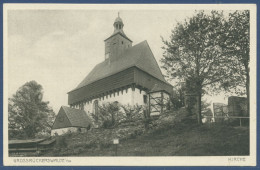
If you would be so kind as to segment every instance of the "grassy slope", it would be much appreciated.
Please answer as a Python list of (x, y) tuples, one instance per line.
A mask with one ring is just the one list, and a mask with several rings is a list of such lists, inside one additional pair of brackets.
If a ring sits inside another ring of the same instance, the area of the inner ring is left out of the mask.
[[(176, 124), (175, 127), (161, 129), (156, 131), (145, 135), (139, 136), (134, 139), (129, 139), (125, 141), (120, 141), (120, 144), (118, 146), (118, 156), (204, 156), (241, 155), (249, 155), (249, 129), (246, 127), (236, 127), (221, 125), (213, 125), (215, 124), (198, 126), (196, 124), (186, 123)], [(115, 150), (114, 145), (110, 146), (102, 147), (93, 147), (84, 149), (81, 153), (76, 154), (82, 156), (115, 156)]]

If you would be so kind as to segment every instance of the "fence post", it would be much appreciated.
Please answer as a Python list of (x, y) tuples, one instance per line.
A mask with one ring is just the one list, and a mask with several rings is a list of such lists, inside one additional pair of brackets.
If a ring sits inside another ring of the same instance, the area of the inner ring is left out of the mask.
[(242, 126), (241, 117), (240, 119), (240, 128)]

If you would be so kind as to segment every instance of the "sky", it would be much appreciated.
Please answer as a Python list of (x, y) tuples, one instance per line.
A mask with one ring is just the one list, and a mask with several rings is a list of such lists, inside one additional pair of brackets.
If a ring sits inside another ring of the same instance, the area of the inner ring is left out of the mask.
[[(105, 48), (104, 44), (104, 40), (114, 33), (113, 23), (119, 12), (124, 24), (124, 33), (132, 40), (134, 45), (143, 41), (147, 40), (150, 47), (159, 65), (162, 65), (159, 61), (163, 54), (161, 36), (168, 40), (172, 30), (177, 22), (183, 22), (185, 18), (190, 17), (196, 12), (193, 10), (166, 10), (162, 11), (136, 10), (62, 10), (42, 10), (9, 10), (7, 18), (8, 44), (8, 97), (11, 97), (17, 90), (20, 87), (27, 82), (34, 80), (43, 86), (44, 92), (43, 100), (51, 102), (49, 105), (57, 112), (62, 105), (67, 105), (68, 101), (67, 92), (75, 88), (93, 68), (97, 64), (103, 61), (105, 57), (104, 52)], [(226, 102), (227, 99), (222, 96), (215, 96), (214, 99), (219, 102)]]

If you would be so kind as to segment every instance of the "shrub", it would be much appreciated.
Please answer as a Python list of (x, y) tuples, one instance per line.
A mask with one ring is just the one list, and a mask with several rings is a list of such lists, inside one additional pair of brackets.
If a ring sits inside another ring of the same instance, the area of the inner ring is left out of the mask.
[(98, 127), (105, 128), (110, 128), (116, 126), (118, 122), (118, 118), (119, 112), (120, 107), (118, 102), (114, 102), (112, 103), (107, 103), (100, 106), (99, 105), (98, 113), (96, 114), (91, 114), (91, 115), (95, 122), (98, 126)]
[(124, 114), (123, 119), (126, 121), (134, 121), (138, 119), (139, 121), (142, 117), (142, 115), (140, 114), (143, 109), (143, 106), (141, 106), (137, 104), (133, 106), (130, 106), (129, 104), (127, 105), (121, 105), (122, 110), (123, 108)]
[(67, 143), (66, 136), (60, 136), (56, 137), (56, 147), (61, 148), (66, 148), (68, 144)]

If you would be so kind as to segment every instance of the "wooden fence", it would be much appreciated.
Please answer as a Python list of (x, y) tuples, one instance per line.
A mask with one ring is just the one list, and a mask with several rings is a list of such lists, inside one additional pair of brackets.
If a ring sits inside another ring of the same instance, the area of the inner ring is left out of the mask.
[(230, 119), (239, 119), (239, 120), (240, 124), (239, 122), (240, 126), (242, 126), (242, 119), (250, 119), (250, 117), (246, 117), (232, 116), (214, 116), (216, 117), (212, 116), (202, 116), (205, 118), (209, 118), (213, 119), (211, 118), (217, 119), (215, 118), (220, 118), (224, 120), (225, 119), (229, 120)]

